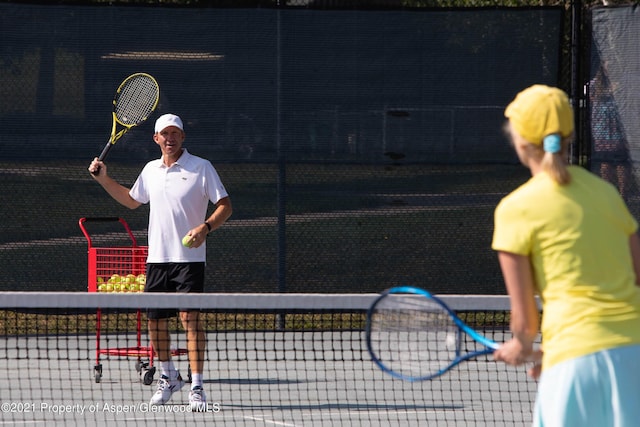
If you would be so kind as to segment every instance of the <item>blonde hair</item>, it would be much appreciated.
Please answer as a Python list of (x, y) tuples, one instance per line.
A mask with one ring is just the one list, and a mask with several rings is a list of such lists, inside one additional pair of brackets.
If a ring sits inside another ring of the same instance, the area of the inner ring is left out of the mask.
[[(546, 172), (556, 183), (562, 186), (567, 185), (571, 182), (571, 176), (567, 167), (567, 149), (569, 144), (570, 138), (562, 138), (562, 147), (560, 151), (556, 153), (544, 152), (541, 163), (542, 170)], [(538, 150), (543, 151), (539, 145), (531, 144)]]

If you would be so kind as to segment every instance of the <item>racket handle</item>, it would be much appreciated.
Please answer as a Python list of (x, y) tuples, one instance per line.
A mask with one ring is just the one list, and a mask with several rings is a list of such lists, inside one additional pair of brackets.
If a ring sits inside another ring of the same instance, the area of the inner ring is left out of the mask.
[(113, 144), (110, 140), (105, 146), (98, 158), (99, 161), (103, 161), (106, 157)]
[[(110, 139), (109, 142), (106, 144), (98, 158), (99, 161), (103, 161), (106, 157), (113, 144), (112, 143)], [(98, 175), (99, 171), (100, 171), (100, 167), (98, 166), (94, 172), (91, 173), (94, 175)]]

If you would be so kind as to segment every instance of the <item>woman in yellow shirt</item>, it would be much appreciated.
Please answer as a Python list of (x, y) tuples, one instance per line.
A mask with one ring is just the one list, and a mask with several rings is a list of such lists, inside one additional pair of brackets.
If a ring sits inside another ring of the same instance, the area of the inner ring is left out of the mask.
[[(495, 359), (514, 365), (540, 360), (530, 371), (530, 375), (540, 379), (534, 414), (534, 426), (617, 426), (637, 426), (640, 421), (640, 375), (636, 367), (640, 362), (640, 289), (637, 285), (640, 274), (640, 240), (637, 234), (638, 225), (615, 188), (605, 181), (580, 167), (567, 164), (567, 151), (573, 132), (573, 111), (565, 93), (559, 89), (535, 84), (521, 92), (506, 109), (507, 131), (519, 159), (532, 173), (531, 179), (503, 199), (496, 208), (492, 248), (496, 250), (511, 303), (511, 330), (514, 337), (494, 353)], [(543, 353), (533, 347), (540, 323), (534, 294), (540, 294), (544, 313), (541, 325)]]

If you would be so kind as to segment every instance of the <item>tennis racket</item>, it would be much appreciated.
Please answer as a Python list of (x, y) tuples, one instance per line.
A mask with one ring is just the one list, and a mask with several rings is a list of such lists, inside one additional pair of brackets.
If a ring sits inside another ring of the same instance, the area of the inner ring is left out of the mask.
[(467, 325), (442, 301), (425, 290), (408, 286), (401, 286), (386, 290), (377, 298), (368, 310), (366, 326), (366, 344), (373, 361), (385, 372), (397, 378), (409, 381), (428, 380), (443, 374), (465, 360), (493, 353), (500, 345), (485, 337)]
[[(104, 160), (110, 150), (122, 136), (132, 128), (141, 124), (153, 113), (157, 106), (159, 101), (159, 86), (155, 78), (148, 74), (144, 73), (135, 73), (126, 78), (120, 85), (117, 90), (113, 101), (112, 124), (112, 129), (110, 138), (98, 158), (100, 161)], [(98, 174), (97, 170), (94, 174)]]

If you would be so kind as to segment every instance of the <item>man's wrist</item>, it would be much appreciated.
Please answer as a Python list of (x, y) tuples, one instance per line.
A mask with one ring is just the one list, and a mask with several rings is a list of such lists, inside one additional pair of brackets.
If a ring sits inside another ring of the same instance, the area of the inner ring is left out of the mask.
[(209, 234), (212, 230), (212, 229), (211, 225), (207, 222), (205, 220), (204, 224), (207, 228)]

